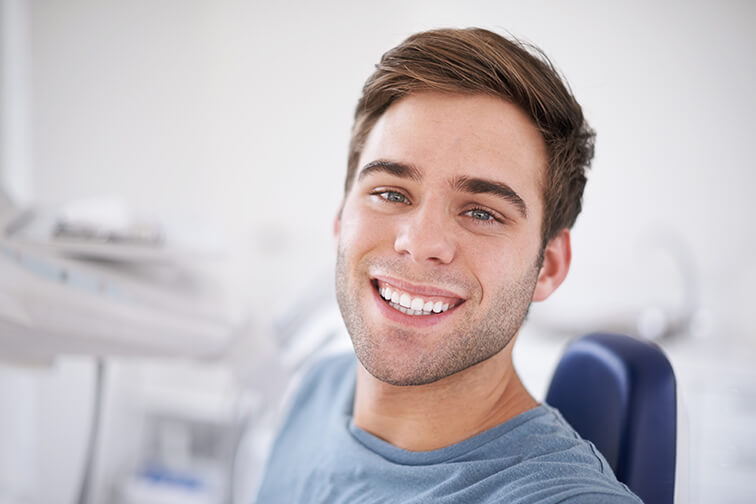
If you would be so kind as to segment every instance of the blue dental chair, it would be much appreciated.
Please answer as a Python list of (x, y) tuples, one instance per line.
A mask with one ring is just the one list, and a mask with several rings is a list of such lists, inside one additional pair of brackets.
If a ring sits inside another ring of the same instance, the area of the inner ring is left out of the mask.
[(624, 483), (647, 504), (673, 504), (675, 488), (677, 425), (677, 399), (675, 378), (671, 365), (662, 351), (652, 343), (617, 334), (590, 334), (574, 341), (568, 345), (553, 375), (546, 398), (547, 403), (557, 408), (582, 437), (593, 442), (610, 464), (618, 479)]

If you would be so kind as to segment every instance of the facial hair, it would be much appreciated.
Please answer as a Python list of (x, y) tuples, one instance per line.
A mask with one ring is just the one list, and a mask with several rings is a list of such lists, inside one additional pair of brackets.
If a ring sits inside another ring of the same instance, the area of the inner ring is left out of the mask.
[[(367, 265), (355, 270), (348, 261), (340, 246), (336, 266), (336, 291), (338, 303), (358, 359), (366, 370), (377, 379), (393, 385), (408, 386), (429, 384), (457, 373), (486, 360), (503, 350), (512, 340), (519, 330), (528, 312), (542, 262), (540, 256), (534, 262), (520, 277), (503, 286), (494, 295), (487, 309), (474, 306), (481, 300), (476, 298), (468, 299), (457, 309), (464, 310), (457, 318), (462, 316), (448, 333), (434, 337), (434, 344), (428, 348), (418, 344), (419, 351), (397, 355), (391, 352), (392, 341), (407, 340), (417, 337), (413, 330), (384, 326), (380, 330), (369, 323), (365, 316), (364, 305), (372, 300), (364, 299), (366, 291), (358, 282), (368, 282)], [(405, 278), (402, 263), (373, 261), (372, 264)]]

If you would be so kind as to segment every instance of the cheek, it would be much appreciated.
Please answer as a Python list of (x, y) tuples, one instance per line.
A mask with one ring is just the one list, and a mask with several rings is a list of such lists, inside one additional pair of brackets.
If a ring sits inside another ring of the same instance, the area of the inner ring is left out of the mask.
[(460, 248), (457, 263), (464, 266), (475, 278), (480, 287), (483, 297), (495, 296), (502, 288), (519, 279), (524, 275), (531, 274), (537, 256), (537, 252), (531, 243), (524, 240), (509, 239), (507, 240), (466, 240)]
[(476, 281), (485, 295), (490, 290), (496, 290), (496, 286), (501, 279), (507, 276), (509, 271), (511, 271), (511, 257), (499, 247), (495, 247), (484, 243), (474, 243), (474, 241), (470, 241), (461, 247), (462, 253), (458, 255), (458, 265), (464, 265), (467, 270), (474, 276)]
[(346, 205), (342, 214), (340, 228), (340, 235), (339, 240), (342, 250), (348, 250), (350, 254), (359, 254), (390, 240), (392, 232), (390, 224), (378, 214), (366, 210), (356, 205)]

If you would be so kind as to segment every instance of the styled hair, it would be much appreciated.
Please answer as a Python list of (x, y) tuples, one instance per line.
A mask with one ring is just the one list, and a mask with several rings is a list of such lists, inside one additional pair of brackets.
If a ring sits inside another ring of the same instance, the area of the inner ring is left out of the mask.
[(586, 181), (585, 172), (593, 158), (595, 134), (585, 121), (581, 108), (553, 65), (543, 52), (535, 47), (516, 40), (510, 40), (483, 28), (437, 29), (412, 35), (399, 45), (385, 53), (364, 86), (355, 113), (349, 149), (345, 193), (350, 190), (366, 139), (381, 115), (396, 101), (412, 93), (426, 91), (474, 94), (481, 93), (498, 97), (520, 108), (532, 121), (544, 138), (548, 160), (542, 190), (544, 214), (541, 230), (543, 246), (562, 229), (572, 227), (581, 209), (582, 195)]

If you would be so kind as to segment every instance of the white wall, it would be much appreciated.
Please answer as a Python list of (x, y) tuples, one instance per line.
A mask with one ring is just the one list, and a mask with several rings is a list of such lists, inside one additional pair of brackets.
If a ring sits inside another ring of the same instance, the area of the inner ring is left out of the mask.
[(8, 197), (17, 204), (28, 204), (31, 198), (30, 141), (30, 112), (30, 43), (28, 6), (24, 0), (0, 0), (0, 209)]

